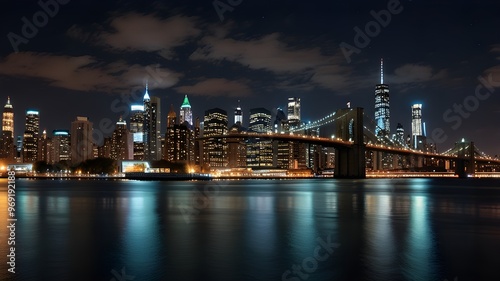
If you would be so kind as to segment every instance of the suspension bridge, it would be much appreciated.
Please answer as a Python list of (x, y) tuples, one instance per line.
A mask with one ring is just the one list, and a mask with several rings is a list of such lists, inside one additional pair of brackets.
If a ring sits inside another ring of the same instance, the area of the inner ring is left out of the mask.
[[(384, 170), (384, 162), (398, 162), (400, 167), (410, 170), (422, 169), (430, 166), (437, 167), (447, 171), (454, 171), (454, 174), (462, 178), (473, 176), (476, 172), (493, 171), (500, 171), (500, 160), (492, 158), (479, 150), (472, 141), (464, 141), (458, 142), (451, 148), (442, 153), (438, 153), (434, 151), (424, 151), (410, 148), (407, 143), (387, 136), (376, 136), (375, 131), (376, 126), (375, 122), (364, 114), (363, 108), (343, 108), (320, 119), (294, 128), (290, 128), (288, 132), (278, 133), (261, 133), (247, 132), (232, 134), (207, 136), (199, 138), (200, 140), (233, 138), (238, 139), (249, 139), (253, 138), (304, 143), (326, 147), (333, 147), (335, 151), (335, 160), (334, 177), (339, 178), (365, 178), (367, 169), (374, 171)], [(333, 127), (335, 135), (329, 138), (309, 135), (304, 132), (315, 129)]]

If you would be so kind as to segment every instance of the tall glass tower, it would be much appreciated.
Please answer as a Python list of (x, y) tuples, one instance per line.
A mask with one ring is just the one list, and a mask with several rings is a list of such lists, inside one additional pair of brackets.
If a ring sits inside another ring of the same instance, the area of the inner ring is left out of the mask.
[[(256, 138), (252, 138), (248, 140), (247, 147), (247, 167), (273, 167), (273, 152), (272, 141)], [(262, 108), (255, 108), (250, 110), (249, 121), (249, 131), (259, 133), (267, 133), (272, 132), (271, 120), (272, 114), (268, 109)]]
[(150, 159), (155, 160), (161, 160), (161, 102), (160, 97), (152, 96), (150, 106), (151, 125), (150, 130), (150, 135), (149, 139), (150, 143), (149, 147), (150, 149)]
[(133, 135), (133, 160), (143, 160), (144, 156), (144, 133), (143, 129), (144, 123), (144, 105), (131, 105), (130, 129), (130, 131)]
[(425, 135), (425, 123), (426, 122), (422, 123), (422, 104), (415, 104), (411, 106), (411, 148), (418, 150), (423, 151), (427, 149), (427, 141)]
[(422, 122), (422, 104), (415, 104), (411, 106), (412, 110), (412, 130), (411, 147), (414, 149), (420, 150), (424, 150), (426, 146), (426, 140)]
[(375, 85), (375, 121), (376, 123), (375, 134), (380, 137), (387, 136), (390, 134), (390, 114), (389, 91), (389, 86), (386, 84), (384, 84), (383, 67), (383, 59), (381, 59), (380, 70), (380, 84)]
[(53, 130), (52, 134), (53, 134), (52, 142), (53, 142), (52, 148), (53, 150), (53, 162), (56, 163), (62, 161), (71, 161), (71, 143), (70, 138), (71, 138), (70, 134), (68, 130)]
[(262, 133), (267, 133), (272, 131), (271, 122), (271, 113), (268, 109), (262, 108), (255, 108), (250, 110), (249, 130), (253, 132)]
[(236, 125), (239, 121), (241, 126), (243, 121), (243, 117), (242, 108), (240, 106), (240, 102), (238, 99), (238, 105), (235, 110), (234, 115), (234, 122)]
[(288, 119), (291, 127), (296, 127), (300, 126), (301, 115), (300, 110), (300, 98), (296, 97), (289, 97), (288, 99), (287, 114)]
[(404, 129), (402, 124), (400, 123), (397, 124), (395, 139), (398, 145), (406, 146), (405, 135)]
[[(227, 166), (227, 156), (226, 158), (227, 147), (226, 138), (208, 138), (204, 143), (203, 150), (204, 160), (203, 162), (207, 164), (211, 167), (223, 167)], [(226, 111), (219, 108), (214, 108), (205, 111), (204, 120), (203, 136), (208, 137), (219, 135), (226, 135), (228, 128), (228, 116)]]
[(422, 104), (413, 104), (412, 107), (412, 136), (421, 136), (423, 135), (422, 131)]
[(161, 123), (160, 116), (161, 118), (160, 102), (160, 98), (154, 96), (150, 97), (148, 90), (148, 86), (146, 83), (146, 90), (143, 99), (144, 110), (143, 129), (144, 155), (144, 160), (152, 161), (161, 159), (161, 137), (160, 133)]
[(144, 145), (143, 150), (144, 156), (142, 160), (155, 160), (151, 158), (151, 149), (150, 145), (151, 137), (151, 124), (152, 120), (151, 111), (151, 98), (149, 95), (148, 90), (148, 86), (146, 83), (146, 88), (145, 93), (143, 99), (143, 127), (142, 125), (143, 131), (143, 143)]
[(111, 140), (112, 145), (111, 148), (111, 158), (115, 160), (128, 160), (133, 159), (133, 144), (131, 143), (132, 139), (131, 136), (132, 136), (127, 127), (127, 123), (120, 117), (119, 121), (116, 124), (115, 129), (112, 135)]
[(38, 159), (38, 150), (39, 128), (39, 112), (36, 110), (28, 110), (26, 113), (26, 120), (24, 136), (23, 147), (23, 162), (28, 163), (35, 163)]

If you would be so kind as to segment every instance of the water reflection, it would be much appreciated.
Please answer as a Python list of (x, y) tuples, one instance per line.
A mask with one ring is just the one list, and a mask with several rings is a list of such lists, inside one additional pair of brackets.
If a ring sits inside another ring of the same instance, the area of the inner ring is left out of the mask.
[(367, 220), (366, 223), (366, 229), (367, 251), (366, 255), (367, 265), (370, 271), (369, 275), (379, 280), (388, 280), (398, 272), (394, 265), (397, 260), (397, 249), (395, 244), (391, 220), (391, 198), (387, 195), (383, 195), (377, 196), (369, 195), (365, 197), (367, 206), (366, 211)]
[(7, 262), (7, 255), (9, 255), (9, 250), (10, 246), (8, 245), (7, 240), (9, 236), (9, 229), (6, 227), (7, 223), (7, 219), (9, 219), (7, 208), (8, 204), (7, 191), (6, 193), (7, 187), (7, 180), (1, 178), (0, 182), (0, 186), (5, 186), (5, 188), (1, 190), (3, 191), (0, 197), (0, 221), (4, 222), (5, 226), (2, 225), (0, 228), (0, 255), (2, 258), (2, 262), (3, 264), (1, 268), (0, 277), (1, 280), (7, 280), (10, 273), (6, 270), (10, 267), (6, 264)]
[[(158, 237), (158, 226), (157, 217), (154, 211), (154, 197), (147, 193), (134, 193), (128, 202), (125, 228), (123, 232), (123, 250), (126, 257), (124, 261), (123, 265), (118, 264), (118, 269), (125, 265), (129, 265), (130, 272), (137, 272), (138, 270), (150, 272), (152, 274), (157, 270), (156, 266), (157, 262), (156, 257), (160, 256), (158, 252), (162, 250), (157, 246), (160, 245)], [(151, 235), (152, 232), (157, 235)]]
[[(416, 179), (391, 180), (339, 181), (335, 180), (245, 181), (226, 182), (215, 196), (201, 198), (207, 205), (200, 204), (188, 224), (177, 207), (183, 204), (193, 207), (193, 200), (201, 199), (192, 189), (203, 191), (207, 183), (201, 182), (69, 181), (19, 181), (18, 214), (20, 222), (17, 237), (21, 243), (18, 256), (23, 268), (17, 277), (21, 280), (45, 279), (50, 280), (95, 279), (110, 281), (112, 268), (119, 272), (123, 267), (138, 280), (280, 280), (284, 271), (312, 256), (320, 238), (325, 239), (330, 236), (332, 241), (341, 245), (326, 261), (320, 262), (308, 280), (442, 280), (456, 276), (477, 280), (495, 280), (497, 266), (494, 261), (500, 247), (500, 196), (494, 187), (496, 182), (480, 182), (487, 186), (479, 189), (475, 183), (467, 185), (460, 181)], [(6, 206), (7, 195), (4, 187), (0, 197), (0, 205)], [(6, 240), (7, 228), (0, 228), (0, 239)], [(0, 219), (7, 220), (6, 208), (0, 208)], [(6, 243), (1, 243), (0, 254), (7, 255)], [(475, 241), (470, 244), (462, 245), (464, 241)]]

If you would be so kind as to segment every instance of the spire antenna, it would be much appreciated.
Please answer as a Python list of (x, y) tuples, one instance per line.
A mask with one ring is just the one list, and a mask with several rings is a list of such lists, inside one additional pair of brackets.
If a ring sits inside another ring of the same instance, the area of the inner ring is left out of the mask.
[(383, 58), (381, 58), (380, 70), (381, 80), (381, 84), (384, 84), (384, 80), (383, 67)]
[(148, 90), (148, 79), (146, 79), (145, 92), (143, 99), (144, 100), (150, 100), (150, 98)]

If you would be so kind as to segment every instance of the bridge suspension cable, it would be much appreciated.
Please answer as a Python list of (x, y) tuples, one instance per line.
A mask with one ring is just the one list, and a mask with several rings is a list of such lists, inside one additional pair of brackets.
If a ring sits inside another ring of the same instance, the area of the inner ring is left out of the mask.
[[(364, 128), (365, 136), (374, 141), (376, 140), (381, 143), (388, 146), (400, 147), (408, 149), (411, 151), (419, 152), (417, 150), (409, 149), (407, 144), (397, 139), (392, 139), (388, 136), (384, 136), (383, 138), (378, 137), (375, 133), (375, 128), (381, 129), (372, 118), (368, 117), (364, 112), (363, 114), (364, 120), (368, 121)], [(334, 112), (318, 120), (301, 125), (303, 126), (289, 128), (291, 133), (300, 131), (305, 130), (313, 129), (330, 124), (346, 116), (349, 112), (339, 115), (337, 115), (337, 112)], [(456, 155), (459, 148), (455, 147), (449, 149), (439, 155)], [(481, 151), (474, 144), (474, 150), (475, 154), (481, 157), (488, 158), (492, 158), (485, 153)], [(467, 147), (460, 149), (469, 149)]]
[(290, 132), (296, 132), (298, 131), (312, 129), (320, 127), (325, 125), (330, 124), (343, 117), (347, 115), (348, 114), (347, 112), (341, 115), (337, 115), (336, 112), (334, 112), (318, 120), (311, 122), (305, 124), (301, 126), (293, 128), (290, 128)]

